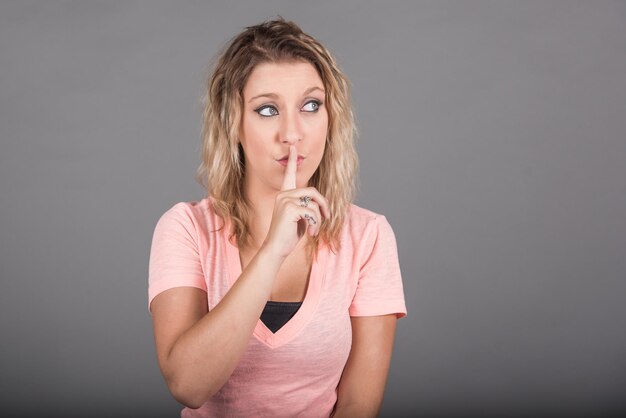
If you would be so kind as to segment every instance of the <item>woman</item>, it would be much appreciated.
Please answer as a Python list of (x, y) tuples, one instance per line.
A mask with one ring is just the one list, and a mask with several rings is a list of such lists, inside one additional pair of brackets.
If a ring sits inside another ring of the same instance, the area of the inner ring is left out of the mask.
[(293, 23), (281, 18), (248, 28), (228, 43), (210, 77), (206, 96), (203, 131), (203, 159), (197, 177), (209, 194), (200, 201), (177, 203), (162, 215), (155, 228), (150, 256), (148, 308), (152, 316), (159, 367), (174, 398), (186, 406), (181, 412), (182, 417), (252, 416), (257, 417), (357, 417), (377, 416), (382, 401), (392, 350), (397, 319), (407, 315), (394, 233), (384, 216), (352, 204), (358, 163), (355, 148), (355, 130), (347, 81), (327, 49)]

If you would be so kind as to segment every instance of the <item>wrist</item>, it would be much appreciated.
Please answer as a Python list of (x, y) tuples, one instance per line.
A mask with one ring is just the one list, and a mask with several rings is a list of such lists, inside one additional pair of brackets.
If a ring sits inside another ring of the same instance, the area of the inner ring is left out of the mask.
[(277, 264), (279, 266), (285, 261), (286, 257), (279, 252), (272, 244), (268, 242), (264, 242), (259, 249), (258, 254), (264, 261)]

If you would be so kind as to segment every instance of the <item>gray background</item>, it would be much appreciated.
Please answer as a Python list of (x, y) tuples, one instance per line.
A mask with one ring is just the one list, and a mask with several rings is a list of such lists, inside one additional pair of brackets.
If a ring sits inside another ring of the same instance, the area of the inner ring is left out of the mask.
[(0, 412), (47, 412), (45, 416), (177, 416), (181, 406), (170, 396), (158, 369), (147, 302), (147, 268), (151, 236), (158, 217), (176, 202), (200, 199), (205, 195), (193, 177), (199, 161), (200, 100), (208, 62), (229, 38), (247, 26), (281, 14), (329, 46), (353, 84), (361, 166), (358, 205), (386, 215), (396, 234), (409, 316), (398, 322), (397, 339), (381, 416), (457, 416), (547, 412), (562, 414), (625, 411), (626, 359), (626, 162), (626, 2), (620, 1), (294, 2), (290, 1), (221, 3), (158, 1), (3, 1), (0, 5), (0, 325), (1, 329)]

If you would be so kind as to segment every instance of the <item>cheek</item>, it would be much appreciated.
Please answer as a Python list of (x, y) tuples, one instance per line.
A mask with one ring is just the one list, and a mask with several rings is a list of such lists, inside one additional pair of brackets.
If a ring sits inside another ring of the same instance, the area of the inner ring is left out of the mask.
[(326, 138), (328, 134), (328, 127), (329, 129), (328, 121), (328, 117), (324, 117), (318, 128), (318, 138), (320, 142), (321, 140), (321, 146), (323, 147), (326, 141)]
[(252, 138), (256, 135), (257, 135), (257, 129), (258, 131), (256, 124), (248, 118), (244, 118), (242, 125), (242, 136), (248, 140)]
[(257, 149), (262, 148), (262, 144), (266, 143), (267, 138), (271, 137), (271, 131), (268, 126), (261, 123), (256, 123), (255, 121), (249, 120), (244, 119), (242, 129), (242, 138), (245, 142), (247, 146), (252, 149)]
[(311, 146), (311, 150), (319, 164), (323, 156), (325, 150), (327, 133), (328, 127), (327, 123), (323, 122), (315, 126), (312, 137), (311, 138), (312, 142)]
[(328, 117), (326, 113), (322, 114), (317, 117), (313, 119), (308, 127), (310, 134), (317, 139), (321, 137), (325, 138), (327, 133), (328, 127)]

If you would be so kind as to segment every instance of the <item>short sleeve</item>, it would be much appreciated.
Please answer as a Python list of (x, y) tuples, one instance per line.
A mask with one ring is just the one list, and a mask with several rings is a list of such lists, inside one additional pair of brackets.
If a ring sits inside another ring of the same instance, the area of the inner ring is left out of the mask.
[(356, 292), (349, 309), (350, 316), (374, 316), (395, 313), (398, 319), (407, 315), (395, 236), (391, 226), (384, 215), (377, 214), (374, 220), (375, 226), (368, 236), (364, 237), (366, 241), (364, 247), (368, 253), (362, 258), (365, 260), (360, 269)]
[(151, 313), (151, 303), (155, 296), (164, 291), (176, 287), (195, 287), (207, 291), (200, 256), (198, 241), (198, 234), (192, 216), (183, 201), (175, 205), (163, 214), (158, 221), (153, 234), (149, 260), (148, 297), (148, 309)]

